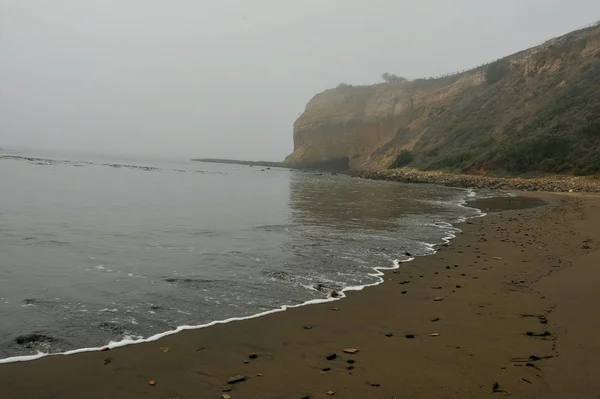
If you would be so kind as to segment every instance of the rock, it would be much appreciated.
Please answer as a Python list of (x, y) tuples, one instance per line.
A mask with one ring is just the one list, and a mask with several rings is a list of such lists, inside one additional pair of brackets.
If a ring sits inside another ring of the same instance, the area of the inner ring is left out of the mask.
[(258, 377), (262, 377), (265, 376), (261, 373), (257, 373), (256, 376)]
[(440, 318), (436, 318), (438, 317), (431, 319), (431, 322), (436, 322), (440, 321)]
[(441, 301), (444, 299), (440, 297), (436, 297), (435, 296), (434, 301)]
[(222, 394), (221, 398), (224, 399), (232, 399), (232, 397), (228, 394), (224, 393), (226, 394)]
[(256, 359), (258, 357), (257, 353), (253, 352), (248, 355), (249, 359)]
[(438, 337), (439, 335), (439, 333), (431, 333), (430, 336), (433, 337)]
[(461, 287), (461, 285), (455, 285), (457, 286), (455, 287), (460, 289)]
[(249, 364), (249, 361), (248, 360), (244, 360), (243, 363), (245, 364)]
[(347, 348), (343, 350), (344, 353), (349, 354), (356, 354), (358, 351), (358, 349), (352, 348)]
[(327, 368), (323, 368), (322, 371), (325, 372), (329, 371), (332, 369), (329, 367), (325, 367)]
[(310, 399), (310, 396), (308, 395), (304, 395), (299, 398), (301, 399)]
[(370, 386), (375, 387), (380, 387), (380, 384), (378, 383), (370, 383)]
[(385, 336), (388, 337), (392, 337), (395, 335), (393, 333), (389, 332), (390, 333), (386, 333)]
[(151, 380), (147, 383), (151, 386), (155, 386), (156, 384), (157, 383), (153, 380)]
[(307, 330), (311, 330), (313, 327), (310, 325), (305, 325), (304, 324), (303, 329)]
[(338, 311), (341, 309), (336, 307), (331, 309), (334, 311)]
[(493, 388), (493, 392), (498, 392), (499, 390), (499, 384), (498, 382), (494, 382), (493, 385), (492, 390)]
[(402, 292), (401, 290), (401, 294), (407, 294), (407, 291), (403, 290)]
[(231, 377), (227, 380), (228, 385), (229, 384), (233, 384), (245, 381), (246, 379), (246, 377), (242, 375), (236, 375)]
[(340, 297), (340, 293), (336, 291), (332, 291), (330, 295), (332, 298), (336, 298)]
[(494, 257), (495, 260), (502, 260), (502, 258), (500, 257)]
[(335, 392), (333, 391), (329, 391), (328, 390), (327, 395), (331, 396), (335, 395)]
[(443, 288), (440, 286), (432, 286), (431, 289), (435, 289), (438, 290)]
[(108, 351), (111, 349), (107, 347), (104, 347), (100, 349), (101, 352)]
[(337, 358), (337, 355), (334, 353), (327, 355), (326, 358), (328, 360), (333, 360)]
[(354, 366), (349, 364), (346, 364), (345, 367), (347, 370), (351, 370), (354, 369)]
[(356, 361), (352, 359), (348, 359), (347, 362), (349, 364), (354, 364), (355, 362)]
[(450, 269), (450, 266), (446, 266), (446, 269)]
[(222, 392), (231, 392), (233, 388), (231, 387), (233, 386), (227, 385), (223, 387)]
[(410, 339), (416, 338), (415, 337), (415, 335), (413, 334), (407, 334), (406, 333), (405, 338)]

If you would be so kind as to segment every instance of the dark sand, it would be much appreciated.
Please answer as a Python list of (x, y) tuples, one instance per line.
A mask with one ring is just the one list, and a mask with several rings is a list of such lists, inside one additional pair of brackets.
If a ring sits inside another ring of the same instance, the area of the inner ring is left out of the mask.
[[(185, 399), (220, 398), (228, 377), (243, 373), (248, 380), (234, 384), (230, 396), (234, 399), (271, 398), (325, 398), (330, 390), (339, 398), (480, 398), (510, 395), (516, 398), (600, 398), (600, 318), (597, 313), (600, 306), (599, 197), (577, 195), (543, 196), (552, 204), (525, 210), (502, 211), (463, 225), (464, 232), (436, 254), (403, 264), (397, 272), (387, 272), (384, 284), (349, 294), (347, 298), (336, 302), (303, 307), (259, 318), (176, 334), (155, 342), (106, 351), (67, 356), (51, 356), (36, 361), (0, 365), (0, 399), (36, 398), (174, 398)], [(478, 207), (496, 209), (503, 207), (497, 202), (478, 203)], [(343, 354), (343, 348), (358, 348), (357, 354)], [(350, 359), (355, 361), (352, 371), (344, 367)], [(335, 360), (325, 359), (330, 352), (338, 354)], [(257, 359), (247, 359), (250, 352), (257, 352)], [(528, 332), (550, 336), (527, 336)]]

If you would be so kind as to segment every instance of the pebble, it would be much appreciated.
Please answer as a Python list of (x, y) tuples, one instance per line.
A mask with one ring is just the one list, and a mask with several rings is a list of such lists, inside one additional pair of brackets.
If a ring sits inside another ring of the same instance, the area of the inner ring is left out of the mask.
[(310, 399), (310, 396), (309, 395), (305, 395), (301, 397), (299, 398), (301, 399)]
[(461, 285), (456, 285), (456, 288), (461, 288)]
[(416, 338), (415, 337), (415, 335), (413, 334), (407, 334), (406, 333), (405, 338), (410, 339)]
[(227, 385), (223, 387), (222, 392), (231, 392), (233, 388), (231, 387), (233, 386)]
[(400, 293), (403, 294), (407, 294), (407, 291), (404, 290)]
[(337, 358), (337, 355), (334, 353), (327, 355), (326, 358), (328, 360), (333, 360)]
[(438, 290), (443, 288), (440, 286), (432, 286), (431, 289), (435, 289)]
[(228, 384), (234, 384), (240, 382), (242, 382), (246, 380), (246, 377), (242, 375), (237, 375), (230, 377), (227, 381)]
[(438, 317), (434, 318), (430, 321), (432, 322), (436, 322), (440, 321), (440, 318), (436, 318)]
[(255, 359), (259, 356), (254, 352), (253, 352), (248, 355), (249, 359)]
[(265, 376), (261, 373), (257, 373), (256, 376), (258, 377), (262, 377)]
[(322, 371), (325, 372), (329, 371), (332, 369), (329, 367), (325, 367), (327, 368), (323, 368)]
[(352, 359), (348, 359), (347, 362), (349, 364), (354, 364), (355, 362), (356, 361)]
[(390, 333), (386, 333), (385, 336), (388, 337), (392, 337), (395, 335), (393, 333), (389, 332)]
[(438, 337), (439, 335), (439, 333), (431, 333), (430, 336), (434, 337)]
[(232, 397), (228, 394), (222, 394), (221, 398), (224, 399), (232, 399)]
[(371, 383), (370, 385), (373, 387), (380, 387), (380, 384), (378, 383)]
[(311, 330), (313, 327), (310, 325), (305, 325), (304, 324), (303, 329), (307, 330)]
[(354, 367), (353, 365), (346, 364), (345, 367), (347, 370), (351, 370), (355, 368)]
[(152, 380), (147, 383), (151, 386), (155, 386), (156, 384), (157, 383), (153, 380)]
[(99, 350), (102, 351), (102, 352), (110, 350), (110, 348), (106, 347), (103, 348)]
[(335, 395), (335, 392), (333, 391), (329, 391), (328, 390), (327, 395), (331, 396)]
[(334, 311), (338, 311), (341, 309), (336, 307), (331, 309)]
[(434, 301), (441, 301), (444, 299), (440, 297), (436, 297), (435, 296)]
[(347, 348), (343, 350), (344, 353), (351, 354), (356, 354), (358, 351), (358, 349), (352, 348)]

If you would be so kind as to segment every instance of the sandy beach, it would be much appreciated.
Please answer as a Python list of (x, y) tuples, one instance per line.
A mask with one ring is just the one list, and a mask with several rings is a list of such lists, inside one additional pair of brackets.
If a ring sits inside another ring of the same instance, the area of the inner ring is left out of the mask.
[[(198, 398), (338, 398), (478, 398), (509, 395), (516, 398), (597, 398), (600, 392), (597, 372), (600, 368), (600, 322), (595, 315), (600, 302), (598, 252), (599, 197), (591, 195), (575, 194), (552, 195), (527, 193), (522, 195), (544, 199), (549, 204), (521, 210), (521, 200), (482, 200), (475, 205), (490, 214), (459, 226), (464, 231), (447, 245), (440, 245), (437, 254), (402, 264), (398, 270), (386, 272), (383, 284), (347, 294), (347, 298), (333, 302), (302, 307), (257, 318), (179, 333), (157, 341), (110, 350), (66, 356), (51, 356), (33, 361), (0, 365), (0, 399), (143, 398), (181, 399)], [(229, 377), (243, 375), (246, 380), (228, 384)], [(357, 353), (345, 353), (343, 349), (356, 349)]]

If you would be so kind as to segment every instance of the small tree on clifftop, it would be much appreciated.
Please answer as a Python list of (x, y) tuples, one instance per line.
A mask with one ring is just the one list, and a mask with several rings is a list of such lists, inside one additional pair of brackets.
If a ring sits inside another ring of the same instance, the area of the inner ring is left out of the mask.
[(408, 81), (409, 80), (403, 77), (400, 77), (396, 75), (386, 72), (382, 74), (382, 78), (385, 82), (390, 84), (393, 83), (400, 83)]

